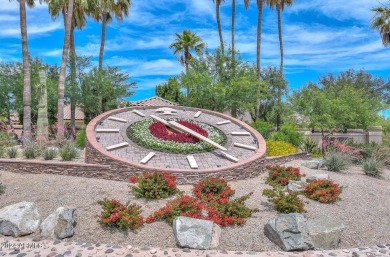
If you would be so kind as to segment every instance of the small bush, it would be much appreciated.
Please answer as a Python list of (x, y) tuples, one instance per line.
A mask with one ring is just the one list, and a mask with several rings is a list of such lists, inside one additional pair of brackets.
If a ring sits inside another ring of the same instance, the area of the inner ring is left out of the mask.
[(170, 196), (180, 192), (177, 188), (176, 183), (176, 177), (167, 173), (153, 172), (155, 173), (144, 173), (142, 177), (138, 177), (133, 176), (129, 179), (132, 184), (138, 182), (138, 186), (130, 186), (136, 197), (142, 197), (150, 199), (155, 199), (166, 198)]
[(315, 180), (307, 186), (306, 185), (305, 192), (304, 190), (306, 196), (311, 199), (318, 201), (322, 203), (331, 203), (340, 200), (339, 194), (340, 195), (342, 191), (342, 188), (337, 185), (337, 184), (330, 180)]
[(48, 148), (44, 150), (43, 155), (44, 160), (53, 160), (56, 156), (57, 158), (58, 152), (56, 149), (52, 148)]
[(98, 214), (98, 221), (100, 224), (109, 226), (113, 227), (117, 227), (121, 229), (129, 229), (134, 230), (142, 226), (144, 222), (144, 218), (140, 215), (141, 213), (141, 206), (134, 204), (130, 204), (128, 203), (125, 205), (114, 199), (111, 200), (105, 199), (103, 201), (99, 201), (98, 204), (102, 206), (103, 210), (99, 216)]
[(269, 136), (271, 132), (274, 128), (272, 124), (268, 122), (263, 121), (259, 119), (257, 121), (249, 123), (249, 125), (255, 129), (262, 135), (264, 139), (268, 139)]
[(293, 192), (287, 192), (283, 191), (280, 187), (277, 187), (272, 190), (270, 189), (266, 189), (263, 191), (263, 195), (268, 197), (268, 201), (269, 201), (273, 203), (275, 208), (278, 212), (285, 213), (301, 213), (305, 212), (304, 208), (304, 204), (302, 200), (299, 199), (298, 194), (299, 193)]
[(11, 147), (7, 149), (7, 154), (9, 157), (10, 158), (15, 158), (17, 157), (18, 149), (17, 147)]
[(86, 140), (86, 127), (84, 127), (77, 133), (76, 138), (76, 145), (80, 148), (85, 148)]
[(227, 199), (235, 193), (235, 191), (230, 188), (227, 183), (224, 179), (212, 177), (209, 177), (202, 180), (198, 183), (194, 185), (193, 190), (194, 195), (198, 198), (207, 201), (220, 200)]
[(312, 153), (314, 152), (317, 145), (311, 138), (307, 137), (305, 137), (302, 141), (300, 146), (299, 147), (302, 151), (308, 153)]
[(268, 138), (269, 141), (280, 141), (287, 142), (291, 144), (296, 147), (300, 147), (303, 137), (300, 133), (296, 131), (295, 125), (291, 124), (283, 124), (281, 127), (280, 131), (277, 131), (270, 134)]
[(78, 157), (79, 153), (77, 148), (72, 142), (68, 141), (67, 142), (63, 144), (59, 151), (59, 154), (63, 161), (70, 161), (77, 157)]
[(370, 158), (363, 161), (363, 170), (366, 175), (379, 178), (380, 176), (381, 178), (381, 169), (383, 166), (383, 162), (374, 158)]
[(351, 163), (350, 158), (347, 154), (341, 152), (337, 152), (331, 151), (332, 152), (328, 152), (324, 159), (325, 163), (325, 165), (330, 171), (339, 172), (347, 168), (350, 163)]
[(26, 145), (23, 151), (23, 154), (26, 159), (34, 159), (40, 156), (41, 152), (40, 146), (36, 143), (31, 143), (27, 145)]
[(289, 143), (280, 141), (267, 141), (266, 144), (266, 155), (269, 157), (276, 156), (280, 156), (294, 154), (298, 152), (298, 150), (296, 147)]
[(288, 184), (290, 179), (291, 180), (300, 180), (301, 177), (305, 175), (301, 174), (299, 168), (279, 166), (280, 165), (267, 165), (266, 167), (269, 171), (269, 176), (267, 177), (266, 184), (268, 184), (274, 187), (280, 186), (284, 186)]

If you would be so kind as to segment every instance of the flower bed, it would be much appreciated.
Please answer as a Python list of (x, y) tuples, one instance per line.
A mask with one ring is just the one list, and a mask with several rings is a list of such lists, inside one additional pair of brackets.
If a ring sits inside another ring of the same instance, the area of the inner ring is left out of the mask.
[[(175, 131), (173, 131), (167, 128), (167, 126), (160, 122), (155, 122), (150, 125), (149, 129), (152, 135), (159, 139), (181, 143), (197, 143), (201, 140), (189, 134)], [(187, 121), (179, 120), (178, 123), (206, 137), (208, 137), (208, 132), (203, 129), (199, 126), (193, 123)]]
[[(184, 143), (167, 140), (162, 139), (157, 137), (152, 134), (149, 128), (154, 123), (154, 119), (148, 119), (133, 123), (127, 130), (127, 136), (132, 140), (143, 147), (159, 151), (175, 153), (180, 153), (185, 154), (190, 153), (211, 151), (215, 149), (213, 146), (205, 142), (189, 143)], [(208, 134), (208, 138), (221, 145), (224, 145), (226, 142), (226, 138), (223, 132), (216, 128), (210, 125), (203, 123), (190, 120), (186, 121), (194, 124), (202, 129)]]
[(339, 194), (340, 195), (342, 191), (342, 188), (337, 185), (337, 184), (330, 180), (315, 180), (307, 186), (306, 185), (305, 192), (304, 190), (306, 196), (311, 199), (318, 201), (322, 203), (331, 203), (340, 200)]
[(289, 180), (300, 180), (301, 177), (305, 175), (301, 174), (299, 168), (289, 167), (285, 167), (277, 165), (267, 165), (266, 167), (269, 171), (269, 175), (266, 181), (266, 184), (268, 184), (272, 186), (284, 186), (288, 184)]

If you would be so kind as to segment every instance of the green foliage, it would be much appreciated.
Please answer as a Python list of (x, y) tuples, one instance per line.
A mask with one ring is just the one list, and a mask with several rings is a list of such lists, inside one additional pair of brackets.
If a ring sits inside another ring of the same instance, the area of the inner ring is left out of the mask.
[(112, 227), (117, 227), (121, 229), (129, 229), (134, 230), (139, 228), (143, 225), (144, 221), (143, 217), (141, 215), (141, 206), (134, 204), (126, 203), (128, 204), (123, 204), (118, 201), (114, 199), (111, 200), (105, 199), (102, 201), (97, 202), (103, 209), (100, 215), (98, 215), (98, 221), (100, 224)]
[(42, 146), (40, 144), (36, 143), (30, 143), (26, 145), (23, 151), (23, 154), (26, 159), (34, 159), (41, 155), (42, 150)]
[(249, 123), (249, 125), (255, 129), (262, 135), (264, 139), (268, 139), (270, 134), (274, 127), (273, 126), (271, 123), (263, 121), (259, 119), (254, 122)]
[(276, 156), (280, 156), (294, 154), (298, 152), (298, 150), (296, 147), (289, 143), (280, 141), (266, 141), (266, 155), (269, 157)]
[(176, 103), (182, 104), (185, 100), (185, 95), (180, 91), (181, 87), (177, 77), (169, 77), (168, 81), (160, 84), (156, 86), (155, 91), (156, 95), (163, 98)]
[(177, 189), (176, 182), (176, 177), (171, 175), (167, 173), (153, 172), (155, 173), (144, 173), (142, 177), (137, 177), (133, 176), (129, 179), (131, 183), (138, 183), (138, 186), (130, 186), (136, 197), (142, 198), (153, 199), (157, 199), (166, 198), (177, 193), (180, 193), (180, 190)]
[(57, 157), (58, 153), (58, 151), (54, 148), (46, 148), (43, 153), (43, 156), (44, 160), (52, 160)]
[(17, 156), (18, 151), (18, 147), (11, 147), (7, 148), (7, 154), (9, 158), (16, 158)]
[(304, 175), (300, 173), (300, 172), (299, 168), (295, 168), (290, 166), (288, 167), (281, 166), (277, 165), (266, 165), (266, 167), (269, 171), (268, 178), (267, 176), (266, 184), (268, 184), (274, 187), (283, 186), (287, 185), (289, 182), (289, 180), (299, 180)]
[(331, 74), (325, 76), (320, 79), (320, 85), (311, 83), (302, 89), (295, 91), (290, 99), (293, 108), (298, 114), (306, 116), (310, 119), (310, 125), (314, 128), (320, 128), (327, 130), (334, 128), (338, 128), (344, 130), (348, 128), (366, 128), (374, 124), (380, 120), (379, 112), (386, 109), (385, 101), (386, 92), (384, 79), (378, 79), (372, 78), (372, 75), (361, 71), (348, 70), (335, 77)]
[(293, 192), (287, 192), (283, 191), (281, 187), (277, 187), (273, 189), (265, 189), (263, 192), (263, 196), (267, 196), (268, 200), (274, 204), (274, 208), (279, 212), (284, 213), (301, 213), (305, 212), (304, 208), (304, 204), (302, 200), (299, 199), (298, 194), (299, 193)]
[(379, 178), (380, 176), (381, 178), (381, 170), (383, 166), (383, 161), (377, 159), (372, 157), (369, 158), (363, 161), (363, 170), (366, 175)]
[(80, 148), (85, 148), (86, 140), (86, 127), (84, 127), (77, 133), (76, 138), (76, 145)]
[(312, 155), (315, 151), (316, 146), (317, 148), (317, 144), (313, 141), (312, 141), (310, 137), (304, 137), (302, 141), (301, 140), (301, 145), (299, 147), (302, 151), (308, 153), (312, 153)]
[(346, 154), (341, 152), (331, 151), (329, 152), (328, 152), (324, 159), (325, 165), (330, 171), (339, 172), (347, 168), (348, 166), (351, 162), (350, 157)]
[(339, 196), (342, 192), (342, 188), (337, 185), (337, 184), (330, 180), (316, 180), (311, 183), (305, 187), (305, 195), (309, 198), (318, 201), (322, 203), (331, 203), (340, 200)]
[(270, 134), (269, 138), (267, 139), (270, 141), (282, 141), (287, 142), (291, 144), (296, 147), (300, 146), (303, 139), (303, 137), (300, 133), (296, 132), (296, 127), (292, 124), (283, 124), (280, 131), (276, 131)]
[(2, 158), (3, 157), (5, 152), (5, 148), (2, 146), (0, 146), (0, 158)]
[(59, 154), (63, 161), (70, 161), (79, 156), (79, 152), (77, 148), (72, 141), (68, 141), (63, 144), (59, 151)]

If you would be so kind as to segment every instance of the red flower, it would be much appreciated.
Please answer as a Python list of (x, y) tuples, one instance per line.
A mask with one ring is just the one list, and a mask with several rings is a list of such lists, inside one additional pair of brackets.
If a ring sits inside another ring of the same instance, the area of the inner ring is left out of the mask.
[(129, 182), (132, 183), (136, 183), (137, 181), (137, 177), (136, 176), (132, 176), (129, 178)]

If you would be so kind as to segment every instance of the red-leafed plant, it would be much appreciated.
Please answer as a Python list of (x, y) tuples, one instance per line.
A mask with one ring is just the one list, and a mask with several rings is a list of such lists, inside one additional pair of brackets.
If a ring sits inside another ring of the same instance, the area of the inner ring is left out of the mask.
[(193, 192), (196, 197), (205, 201), (211, 201), (215, 200), (223, 202), (224, 201), (228, 201), (229, 197), (233, 195), (236, 192), (230, 188), (225, 180), (220, 178), (212, 177), (208, 177), (193, 185)]
[(300, 172), (299, 168), (279, 166), (280, 165), (266, 165), (266, 167), (269, 171), (269, 175), (266, 181), (266, 184), (268, 184), (272, 186), (284, 186), (288, 184), (290, 179), (291, 180), (298, 180), (304, 175), (300, 173)]
[[(162, 123), (160, 122), (153, 122), (149, 127), (149, 129), (152, 135), (160, 139), (182, 143), (198, 143), (199, 139), (189, 134), (176, 131), (171, 129)], [(186, 127), (206, 137), (208, 137), (208, 133), (204, 129), (197, 125), (188, 121), (181, 120), (177, 121), (177, 122)]]
[(342, 188), (337, 184), (330, 180), (315, 180), (307, 186), (306, 185), (305, 192), (304, 190), (306, 196), (311, 199), (318, 201), (322, 203), (331, 203), (340, 200), (339, 194), (340, 195), (342, 191)]
[(177, 189), (176, 182), (176, 177), (168, 173), (164, 173), (156, 172), (152, 173), (146, 172), (141, 177), (131, 176), (129, 179), (130, 183), (138, 183), (138, 186), (130, 186), (136, 197), (142, 197), (151, 199), (155, 199), (166, 198), (181, 191)]
[(122, 229), (130, 229), (134, 230), (142, 226), (144, 222), (144, 218), (140, 215), (141, 213), (141, 206), (134, 204), (130, 204), (128, 203), (125, 205), (114, 199), (111, 200), (107, 199), (102, 200), (97, 203), (102, 206), (103, 210), (99, 216), (98, 214), (98, 222), (104, 225), (114, 227), (118, 227)]

